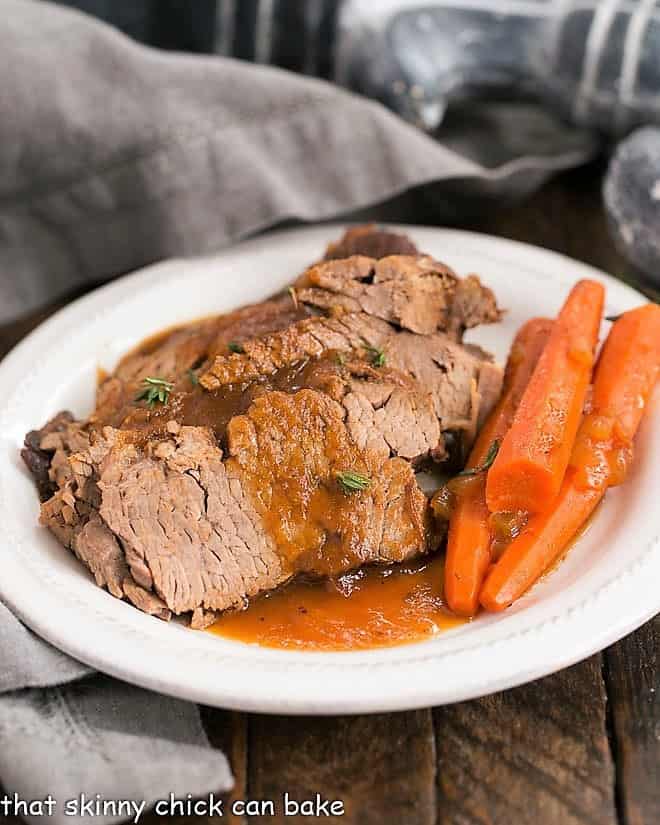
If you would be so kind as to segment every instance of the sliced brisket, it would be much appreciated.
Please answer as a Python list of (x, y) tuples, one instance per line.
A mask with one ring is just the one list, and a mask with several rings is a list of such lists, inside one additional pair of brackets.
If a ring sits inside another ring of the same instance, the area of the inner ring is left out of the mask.
[(297, 293), (300, 301), (328, 311), (363, 312), (419, 334), (430, 334), (437, 331), (446, 331), (459, 338), (467, 327), (498, 321), (500, 314), (493, 293), (474, 276), (462, 280), (447, 266), (427, 256), (392, 255), (377, 261), (360, 256), (323, 262), (312, 267), (303, 275)]
[(263, 337), (242, 342), (242, 352), (218, 355), (200, 379), (200, 383), (206, 390), (216, 390), (224, 386), (244, 383), (274, 374), (279, 370), (311, 358), (317, 358), (329, 351), (344, 352), (364, 352), (365, 344), (375, 347), (380, 347), (391, 333), (389, 324), (361, 313), (348, 313), (337, 317), (316, 316), (291, 325), (284, 330)]
[[(159, 617), (196, 611), (197, 625), (212, 617), (208, 613), (242, 605), (248, 597), (275, 587), (299, 572), (317, 576), (339, 574), (367, 562), (396, 562), (428, 550), (434, 538), (429, 527), (426, 498), (417, 485), (409, 463), (358, 448), (349, 435), (341, 406), (321, 392), (306, 390), (293, 394), (270, 392), (253, 403), (246, 414), (231, 420), (228, 435), (230, 454), (226, 460), (209, 430), (170, 423), (168, 437), (146, 441), (137, 434), (108, 428), (89, 439), (87, 448), (69, 456), (71, 472), (55, 495), (42, 505), (42, 520), (90, 570), (100, 586)], [(367, 491), (348, 496), (337, 482), (337, 473), (356, 469), (372, 478)]]
[(107, 427), (102, 437), (77, 422), (71, 422), (65, 427), (45, 433), (40, 448), (52, 452), (53, 458), (49, 473), (51, 482), (57, 491), (41, 505), (40, 521), (51, 530), (61, 543), (70, 548), (76, 556), (91, 572), (99, 586), (104, 587), (116, 598), (127, 598), (141, 610), (164, 619), (170, 618), (170, 611), (157, 595), (134, 581), (127, 566), (122, 545), (99, 515), (98, 509), (101, 503), (101, 495), (98, 487), (99, 465), (112, 445), (123, 435)]
[(72, 413), (63, 410), (39, 430), (33, 430), (27, 433), (24, 440), (24, 445), (21, 451), (21, 456), (33, 477), (41, 501), (46, 501), (51, 497), (57, 488), (56, 484), (51, 480), (49, 472), (54, 450), (42, 448), (42, 441), (45, 436), (51, 433), (61, 433), (73, 419)]
[(346, 258), (355, 255), (363, 255), (377, 259), (392, 255), (418, 255), (418, 250), (414, 243), (405, 235), (379, 229), (372, 224), (349, 228), (339, 240), (328, 245), (325, 256), (325, 260)]
[[(442, 431), (459, 430), (464, 434), (467, 448), (474, 437), (477, 421), (487, 413), (496, 399), (501, 385), (501, 370), (485, 355), (469, 350), (442, 333), (423, 336), (395, 329), (388, 323), (363, 313), (347, 313), (334, 317), (317, 316), (297, 323), (280, 332), (244, 343), (243, 352), (218, 356), (200, 380), (202, 387), (216, 392), (269, 376), (309, 360), (334, 363), (332, 385), (320, 387), (345, 405), (347, 413), (347, 424), (358, 444), (368, 444), (416, 462), (430, 455), (441, 460), (446, 453), (441, 435)], [(370, 352), (382, 352), (386, 368), (369, 367)], [(305, 386), (317, 386), (308, 371), (300, 378)]]
[[(188, 324), (151, 339), (127, 355), (99, 387), (96, 411), (87, 421), (77, 422), (66, 412), (26, 438), (23, 458), (34, 475), (42, 501), (41, 520), (109, 592), (160, 618), (191, 613), (193, 626), (205, 626), (222, 610), (243, 605), (250, 597), (279, 585), (294, 575), (333, 576), (368, 562), (398, 562), (438, 546), (439, 538), (430, 525), (427, 500), (415, 481), (414, 468), (425, 460), (445, 461), (458, 442), (464, 452), (500, 393), (501, 371), (481, 349), (459, 343), (464, 328), (499, 318), (494, 296), (474, 276), (461, 280), (447, 267), (422, 254), (404, 236), (359, 226), (328, 248), (327, 260), (306, 271), (292, 293), (222, 316)], [(134, 399), (146, 376), (164, 378), (174, 384), (166, 404), (151, 407)], [(341, 487), (340, 474), (351, 470), (370, 478), (367, 488), (350, 494)]]
[[(343, 408), (325, 394), (311, 390), (303, 390), (295, 394), (270, 393), (256, 400), (245, 415), (231, 420), (228, 430), (229, 458), (226, 471), (249, 490), (269, 534), (273, 536), (284, 565), (291, 571), (317, 575), (335, 575), (365, 563), (401, 561), (428, 548), (427, 502), (416, 481), (409, 463), (356, 445), (345, 425)], [(346, 471), (358, 472), (371, 480), (367, 489), (356, 493), (345, 493), (337, 476)]]
[[(149, 416), (142, 416), (144, 421), (136, 420), (134, 399), (145, 376), (156, 376), (175, 383), (175, 393), (189, 393), (192, 387), (190, 373), (198, 371), (219, 354), (231, 352), (227, 345), (239, 344), (243, 340), (283, 329), (307, 316), (309, 312), (304, 305), (294, 303), (290, 296), (286, 295), (239, 309), (228, 314), (183, 325), (149, 339), (122, 358), (112, 375), (107, 377), (98, 387), (96, 409), (91, 419), (97, 424), (128, 428), (149, 424)], [(190, 420), (183, 423), (202, 423)]]

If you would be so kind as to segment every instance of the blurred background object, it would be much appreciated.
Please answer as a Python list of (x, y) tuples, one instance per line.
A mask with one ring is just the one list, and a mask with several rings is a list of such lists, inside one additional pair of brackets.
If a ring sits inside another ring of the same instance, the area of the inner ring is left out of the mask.
[(479, 180), (468, 176), (417, 193), (433, 203), (438, 222), (490, 209), (494, 199), (520, 198), (532, 192), (551, 172), (583, 163), (599, 154), (610, 155), (617, 142), (631, 134), (631, 151), (621, 148), (606, 177), (606, 205), (614, 237), (627, 256), (657, 282), (660, 260), (654, 220), (660, 176), (660, 131), (632, 134), (639, 126), (660, 125), (660, 0), (377, 0), (132, 0), (56, 0), (106, 21), (136, 40), (161, 49), (232, 57), (326, 79), (379, 101), (459, 155), (481, 165)]
[(618, 136), (643, 123), (660, 122), (660, 7), (652, 0), (629, 2), (625, 0), (508, 0), (455, 0), (448, 2), (421, 2), (414, 0), (386, 0), (376, 3), (365, 0), (348, 0), (341, 9), (335, 76), (346, 85), (380, 99), (408, 119), (429, 130), (438, 126), (449, 101), (473, 97), (528, 96), (542, 100), (576, 124)]
[(430, 131), (439, 126), (450, 101), (470, 98), (531, 97), (545, 101), (572, 122), (618, 136), (641, 124), (660, 123), (660, 5), (653, 0), (451, 0), (378, 0), (196, 0), (195, 4), (179, 0), (71, 0), (67, 4), (101, 17), (140, 41), (162, 48), (222, 54), (330, 79), (382, 102), (407, 119)]
[(330, 79), (333, 71), (338, 16), (342, 0), (193, 0), (55, 0), (94, 15), (115, 26), (130, 36), (146, 44), (161, 48), (202, 53), (214, 53), (262, 63), (274, 64), (289, 70)]
[(612, 158), (604, 187), (604, 201), (612, 235), (621, 252), (658, 287), (660, 287), (660, 129), (652, 127), (639, 129), (618, 144)]

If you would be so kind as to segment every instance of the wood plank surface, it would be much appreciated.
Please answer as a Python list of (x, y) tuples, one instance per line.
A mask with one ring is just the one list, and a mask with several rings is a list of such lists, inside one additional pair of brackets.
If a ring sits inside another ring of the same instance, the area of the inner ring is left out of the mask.
[(201, 715), (203, 724), (212, 745), (222, 750), (226, 754), (231, 766), (235, 781), (234, 787), (225, 797), (225, 808), (227, 812), (222, 821), (228, 825), (247, 825), (247, 817), (240, 814), (232, 814), (231, 805), (237, 800), (244, 800), (248, 797), (247, 780), (248, 754), (248, 715), (236, 712), (230, 712), (208, 707), (201, 707)]
[[(328, 800), (342, 800), (346, 812), (339, 820), (345, 825), (382, 825), (388, 823), (407, 825), (432, 825), (435, 821), (435, 760), (434, 737), (431, 711), (423, 710), (406, 713), (345, 717), (293, 717), (253, 715), (250, 720), (249, 787), (252, 798), (281, 800), (286, 791), (295, 800), (311, 799), (318, 793)], [(312, 821), (304, 816), (286, 817), (280, 805), (279, 813), (267, 821), (274, 823), (302, 823)]]
[(605, 676), (610, 700), (613, 747), (616, 760), (618, 800), (622, 825), (653, 825), (660, 822), (660, 615), (639, 630), (605, 651)]
[(606, 696), (599, 655), (580, 664), (537, 682), (478, 700), (435, 709), (434, 716), (438, 765), (438, 825), (615, 825), (617, 817), (614, 795), (614, 768), (606, 730)]

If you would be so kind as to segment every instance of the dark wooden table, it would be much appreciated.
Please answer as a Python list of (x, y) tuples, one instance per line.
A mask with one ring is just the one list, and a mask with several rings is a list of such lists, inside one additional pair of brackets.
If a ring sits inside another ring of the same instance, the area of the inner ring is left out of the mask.
[[(352, 825), (655, 825), (660, 824), (660, 616), (635, 633), (589, 660), (529, 685), (470, 702), (412, 712), (366, 716), (314, 718), (252, 715), (203, 708), (203, 719), (212, 742), (227, 752), (237, 781), (231, 799), (281, 799), (285, 791), (298, 800), (320, 793), (325, 799), (343, 799), (347, 811), (339, 821)], [(593, 167), (556, 178), (523, 206), (493, 208), (487, 216), (461, 223), (462, 227), (509, 237), (554, 249), (594, 265), (644, 288), (609, 239), (600, 202), (600, 168)], [(56, 308), (0, 329), (0, 356)], [(309, 822), (309, 817), (224, 817), (218, 821), (241, 825), (266, 822)], [(434, 222), (428, 206), (414, 213), (417, 222)], [(163, 823), (163, 819), (151, 815), (141, 822)], [(657, 300), (659, 295), (646, 287), (647, 294)]]

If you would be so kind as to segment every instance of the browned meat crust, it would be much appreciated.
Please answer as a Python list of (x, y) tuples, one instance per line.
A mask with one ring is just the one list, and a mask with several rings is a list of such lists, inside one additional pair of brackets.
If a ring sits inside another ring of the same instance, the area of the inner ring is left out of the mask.
[(355, 255), (363, 255), (373, 258), (378, 259), (391, 255), (418, 255), (418, 250), (414, 243), (405, 235), (379, 229), (373, 224), (349, 228), (339, 240), (328, 245), (325, 256), (325, 260), (346, 258)]
[(48, 434), (61, 432), (73, 419), (73, 415), (68, 411), (63, 411), (59, 413), (40, 430), (32, 430), (27, 433), (24, 440), (24, 445), (21, 451), (21, 456), (33, 477), (41, 502), (46, 501), (51, 497), (57, 488), (56, 484), (50, 479), (49, 472), (54, 452), (41, 448), (42, 438)]
[(462, 280), (447, 266), (427, 256), (392, 255), (378, 260), (369, 259), (361, 256), (324, 262), (312, 267), (302, 276), (297, 294), (302, 302), (332, 312), (363, 312), (419, 334), (429, 334), (444, 330), (459, 340), (466, 329), (482, 323), (493, 323), (501, 318), (494, 295), (475, 275)]

